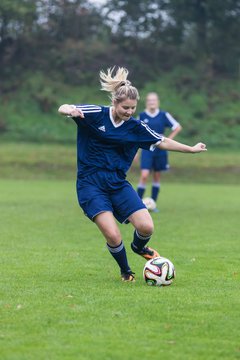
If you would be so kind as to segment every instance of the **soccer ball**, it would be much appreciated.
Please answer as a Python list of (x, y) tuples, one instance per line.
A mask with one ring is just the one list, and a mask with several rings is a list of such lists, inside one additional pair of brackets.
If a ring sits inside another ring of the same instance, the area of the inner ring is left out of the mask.
[(142, 200), (144, 204), (149, 211), (152, 211), (156, 209), (156, 203), (152, 198), (148, 197), (147, 197)]
[(143, 271), (143, 277), (147, 285), (154, 286), (166, 286), (171, 285), (176, 275), (175, 269), (173, 263), (169, 260), (163, 257), (156, 257), (156, 258), (149, 260), (145, 265)]

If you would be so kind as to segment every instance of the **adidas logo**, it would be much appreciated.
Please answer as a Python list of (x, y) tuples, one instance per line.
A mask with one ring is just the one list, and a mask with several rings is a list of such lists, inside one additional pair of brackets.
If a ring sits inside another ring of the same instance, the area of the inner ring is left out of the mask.
[(105, 128), (105, 126), (101, 126), (99, 127), (98, 128), (98, 129), (104, 132), (106, 131)]

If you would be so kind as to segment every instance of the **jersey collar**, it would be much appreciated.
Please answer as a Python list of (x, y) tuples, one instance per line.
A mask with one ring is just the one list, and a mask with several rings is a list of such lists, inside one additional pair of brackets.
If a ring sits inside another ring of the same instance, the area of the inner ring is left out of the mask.
[(124, 122), (124, 120), (123, 120), (120, 122), (119, 123), (115, 123), (115, 122), (112, 116), (112, 107), (109, 107), (109, 116), (112, 123), (115, 128), (120, 127)]
[(154, 117), (155, 117), (159, 114), (160, 110), (159, 108), (157, 109), (156, 110), (154, 113), (151, 113), (147, 110), (145, 110), (145, 112), (148, 116), (153, 118)]

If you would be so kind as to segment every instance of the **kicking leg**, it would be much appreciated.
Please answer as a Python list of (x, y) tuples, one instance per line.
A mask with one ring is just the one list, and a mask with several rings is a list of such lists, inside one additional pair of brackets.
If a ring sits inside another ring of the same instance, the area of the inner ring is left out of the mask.
[(147, 246), (146, 246), (150, 239), (154, 229), (154, 227), (152, 219), (147, 209), (142, 209), (133, 213), (128, 219), (132, 224), (135, 228), (133, 240), (132, 244), (131, 242), (131, 247), (134, 252), (142, 256), (147, 260), (160, 256), (157, 251)]

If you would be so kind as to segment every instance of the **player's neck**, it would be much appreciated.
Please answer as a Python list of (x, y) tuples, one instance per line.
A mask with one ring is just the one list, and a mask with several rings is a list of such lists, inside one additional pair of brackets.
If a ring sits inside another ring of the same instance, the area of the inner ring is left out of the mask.
[(149, 113), (154, 114), (156, 111), (157, 113), (158, 108), (149, 108), (151, 109), (146, 109)]
[(148, 109), (146, 108), (145, 112), (148, 116), (153, 117), (157, 116), (160, 110), (158, 109), (160, 108), (152, 109)]
[(119, 117), (119, 115), (118, 117), (114, 108), (112, 108), (112, 117), (115, 123), (118, 124), (122, 122), (124, 120)]

